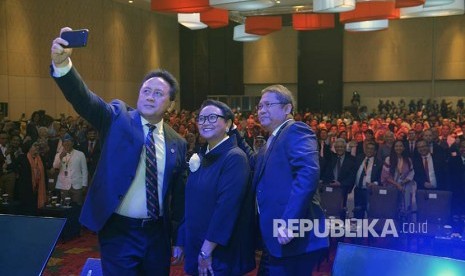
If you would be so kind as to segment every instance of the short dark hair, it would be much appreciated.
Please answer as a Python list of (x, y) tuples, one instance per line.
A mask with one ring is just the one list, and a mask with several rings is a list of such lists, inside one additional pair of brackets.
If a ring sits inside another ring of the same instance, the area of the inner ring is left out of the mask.
[(207, 106), (214, 106), (218, 108), (222, 111), (225, 121), (230, 120), (233, 122), (235, 117), (234, 114), (231, 109), (228, 105), (220, 101), (210, 99), (206, 99), (202, 104), (200, 110), (201, 110)]
[(157, 69), (146, 74), (144, 78), (143, 79), (141, 86), (148, 80), (152, 78), (157, 77), (162, 79), (168, 83), (170, 87), (169, 94), (170, 92), (170, 101), (174, 101), (176, 97), (176, 94), (179, 89), (179, 85), (178, 82), (174, 76), (169, 72), (163, 69)]

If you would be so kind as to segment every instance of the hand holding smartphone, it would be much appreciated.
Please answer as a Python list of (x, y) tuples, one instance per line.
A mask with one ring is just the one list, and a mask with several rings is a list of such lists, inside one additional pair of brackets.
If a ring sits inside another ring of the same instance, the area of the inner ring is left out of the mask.
[(63, 48), (74, 48), (85, 47), (87, 44), (89, 30), (87, 29), (81, 29), (79, 30), (75, 30), (62, 32), (61, 34), (61, 38), (65, 40), (70, 44), (67, 45), (62, 45)]

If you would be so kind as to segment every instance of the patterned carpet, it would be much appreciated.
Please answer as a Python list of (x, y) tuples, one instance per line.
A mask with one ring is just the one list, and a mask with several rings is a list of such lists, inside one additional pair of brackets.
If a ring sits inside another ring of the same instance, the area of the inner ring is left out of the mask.
[[(80, 275), (82, 269), (85, 263), (88, 258), (100, 258), (100, 257), (97, 239), (97, 235), (87, 230), (82, 230), (80, 236), (65, 242), (59, 241), (55, 248), (43, 274), (45, 276), (73, 276)], [(320, 267), (320, 272), (313, 272), (313, 276), (328, 276), (331, 268), (334, 255), (331, 253), (329, 260), (323, 261)], [(170, 276), (180, 276), (185, 275), (182, 265), (175, 266), (172, 266)], [(256, 275), (256, 270), (247, 275), (250, 276)], [(259, 258), (257, 254), (257, 262)]]

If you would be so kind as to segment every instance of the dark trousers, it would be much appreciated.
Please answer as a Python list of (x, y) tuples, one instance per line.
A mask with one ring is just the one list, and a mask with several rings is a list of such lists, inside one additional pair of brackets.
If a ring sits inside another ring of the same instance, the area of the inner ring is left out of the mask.
[(171, 254), (169, 238), (164, 228), (162, 219), (155, 221), (129, 218), (117, 214), (113, 214), (98, 235), (100, 247), (103, 275), (108, 275), (169, 275)]
[(258, 274), (262, 276), (288, 276), (311, 276), (314, 268), (322, 258), (323, 254), (325, 254), (325, 249), (319, 249), (321, 250), (314, 251), (304, 254), (295, 256), (285, 257), (275, 257), (268, 254), (263, 255), (264, 267), (260, 264), (261, 269)]

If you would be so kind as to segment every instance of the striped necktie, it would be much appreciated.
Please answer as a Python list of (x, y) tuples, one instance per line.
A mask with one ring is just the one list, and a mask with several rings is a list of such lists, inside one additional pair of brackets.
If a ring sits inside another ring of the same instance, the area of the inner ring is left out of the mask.
[(149, 131), (145, 141), (146, 159), (146, 192), (147, 210), (150, 217), (154, 219), (158, 219), (160, 210), (158, 192), (158, 186), (157, 167), (156, 154), (155, 143), (153, 135), (153, 132), (156, 127), (155, 125), (147, 124)]

